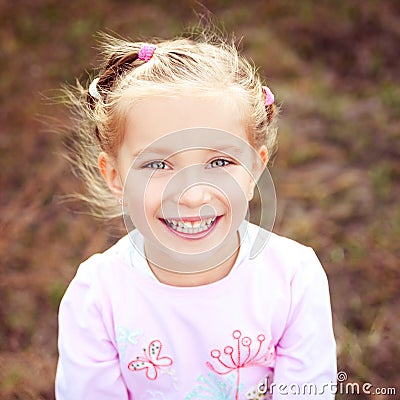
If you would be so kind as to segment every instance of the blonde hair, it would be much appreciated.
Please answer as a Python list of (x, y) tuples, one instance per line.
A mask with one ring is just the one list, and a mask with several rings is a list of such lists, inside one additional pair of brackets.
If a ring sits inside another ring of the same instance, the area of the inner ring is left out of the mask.
[(99, 72), (95, 96), (78, 83), (77, 90), (67, 90), (68, 101), (74, 112), (76, 138), (71, 159), (88, 187), (88, 195), (78, 196), (90, 204), (93, 214), (100, 217), (112, 218), (121, 215), (121, 208), (100, 175), (97, 164), (99, 152), (104, 151), (115, 158), (123, 140), (125, 116), (128, 109), (137, 101), (151, 95), (174, 95), (189, 91), (194, 94), (213, 95), (220, 93), (239, 104), (246, 122), (249, 142), (255, 149), (265, 144), (268, 150), (269, 162), (273, 161), (277, 148), (277, 130), (276, 119), (278, 111), (276, 104), (265, 105), (261, 80), (254, 66), (239, 54), (234, 43), (230, 43), (214, 34), (202, 34), (195, 38), (180, 38), (172, 40), (155, 40), (151, 42), (157, 46), (152, 58), (147, 62), (138, 58), (139, 51), (144, 42), (132, 42), (102, 34), (103, 63)]

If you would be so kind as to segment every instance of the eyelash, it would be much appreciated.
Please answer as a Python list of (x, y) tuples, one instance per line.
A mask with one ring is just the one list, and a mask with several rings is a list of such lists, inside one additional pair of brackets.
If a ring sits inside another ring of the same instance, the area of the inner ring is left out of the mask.
[[(157, 170), (166, 170), (171, 169), (167, 164), (165, 161), (159, 160), (154, 160), (144, 165), (143, 168), (145, 168)], [(209, 166), (206, 168), (223, 168), (233, 164), (233, 162), (229, 160), (222, 158), (218, 158), (209, 162)], [(214, 165), (213, 167), (213, 163), (217, 163), (215, 162), (223, 163), (223, 165)], [(162, 166), (161, 168), (159, 167)]]
[[(209, 169), (210, 168), (223, 168), (232, 164), (233, 164), (233, 162), (229, 160), (222, 158), (218, 158), (213, 160), (209, 163), (210, 165)], [(225, 164), (223, 165), (211, 166), (211, 165), (216, 162), (222, 162)]]
[[(163, 169), (171, 169), (168, 166), (167, 165), (165, 161), (159, 160), (154, 160), (144, 165), (143, 168), (147, 168), (156, 170)], [(160, 164), (161, 164), (165, 167), (163, 168), (160, 168), (155, 165), (161, 166), (160, 165)], [(169, 168), (165, 168), (166, 167), (167, 167)]]

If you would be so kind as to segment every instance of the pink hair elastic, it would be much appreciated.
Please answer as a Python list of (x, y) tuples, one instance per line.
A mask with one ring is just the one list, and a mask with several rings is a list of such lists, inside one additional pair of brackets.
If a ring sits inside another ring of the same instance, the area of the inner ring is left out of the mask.
[(152, 44), (142, 44), (138, 54), (138, 59), (143, 60), (146, 62), (147, 62), (151, 59), (153, 55), (155, 50), (158, 47)]
[(274, 100), (274, 95), (270, 89), (266, 86), (262, 86), (262, 87), (264, 94), (264, 102), (265, 106), (269, 106), (273, 104), (275, 99)]

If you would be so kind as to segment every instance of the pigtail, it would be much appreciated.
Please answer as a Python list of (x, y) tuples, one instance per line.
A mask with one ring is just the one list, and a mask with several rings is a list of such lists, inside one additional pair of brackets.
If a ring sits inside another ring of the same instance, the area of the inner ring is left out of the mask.
[(87, 98), (88, 106), (93, 110), (95, 107), (96, 101), (102, 98), (105, 103), (107, 95), (111, 90), (120, 77), (131, 70), (135, 61), (138, 60), (138, 52), (136, 51), (131, 53), (122, 55), (114, 53), (110, 57), (96, 81), (96, 88), (98, 96), (94, 95), (88, 89)]
[(114, 85), (119, 79), (123, 75), (131, 70), (135, 61), (138, 60), (138, 52), (132, 52), (134, 53), (123, 55), (123, 56), (115, 54), (111, 56), (104, 69), (104, 71), (101, 75), (99, 79), (98, 86), (100, 90), (106, 93), (109, 91), (111, 91)]
[[(97, 102), (101, 101), (106, 104), (108, 94), (110, 93), (115, 85), (120, 79), (123, 76), (132, 70), (135, 62), (139, 59), (139, 51), (133, 51), (127, 54), (121, 54), (115, 53), (111, 54), (98, 78), (92, 81), (87, 93), (87, 102), (91, 111), (95, 110)], [(95, 136), (104, 151), (103, 141), (98, 127), (96, 124), (95, 129)]]
[(272, 105), (268, 105), (265, 107), (266, 111), (266, 116), (267, 124), (270, 125), (273, 121), (274, 119), (277, 115), (277, 106), (274, 104), (270, 104)]

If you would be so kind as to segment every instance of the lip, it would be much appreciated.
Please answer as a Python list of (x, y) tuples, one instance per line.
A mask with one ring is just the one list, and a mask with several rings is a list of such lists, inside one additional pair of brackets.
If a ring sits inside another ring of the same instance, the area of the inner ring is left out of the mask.
[[(170, 227), (165, 221), (164, 219), (160, 218), (159, 219), (168, 230), (175, 235), (185, 239), (194, 240), (196, 240), (204, 238), (204, 237), (209, 235), (215, 228), (219, 222), (219, 221), (222, 216), (217, 216), (214, 222), (210, 228), (204, 231), (196, 233), (187, 233), (179, 232)], [(177, 220), (192, 222), (200, 221), (208, 218), (205, 217), (199, 218), (201, 217), (186, 217), (184, 218), (178, 218)], [(214, 217), (209, 217), (209, 218), (213, 218)]]
[(202, 221), (205, 220), (214, 218), (218, 218), (218, 216), (214, 215), (210, 215), (208, 216), (191, 216), (183, 217), (181, 216), (177, 217), (159, 218), (160, 220), (164, 220), (164, 219), (180, 221), (185, 222), (185, 221), (190, 222)]

